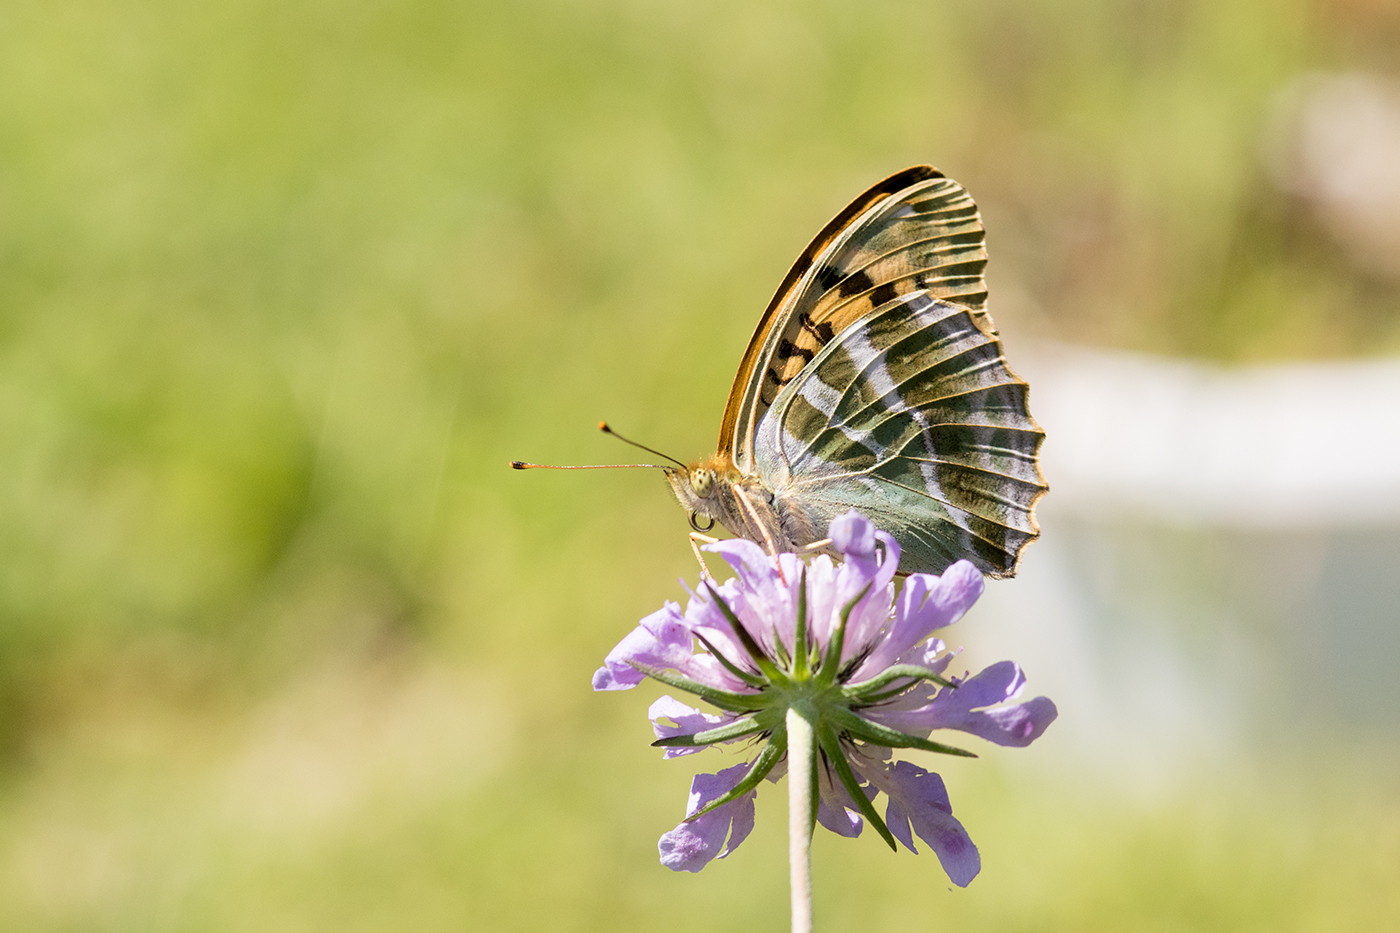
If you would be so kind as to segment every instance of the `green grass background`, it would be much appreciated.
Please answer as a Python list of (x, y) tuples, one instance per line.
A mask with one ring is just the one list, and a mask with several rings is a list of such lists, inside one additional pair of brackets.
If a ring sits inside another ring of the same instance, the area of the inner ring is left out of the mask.
[[(1356, 269), (1266, 177), (1260, 150), (1273, 94), (1309, 69), (1400, 70), (1400, 15), (1383, 0), (812, 2), (305, 0), (7, 0), (0, 8), (0, 929), (47, 931), (142, 931), (780, 929), (787, 918), (781, 793), (762, 795), (757, 833), (735, 856), (691, 877), (659, 868), (654, 838), (680, 818), (691, 769), (649, 750), (644, 710), (659, 690), (594, 696), (587, 679), (616, 639), (693, 575), (683, 516), (651, 473), (511, 474), (507, 458), (606, 463), (627, 453), (592, 429), (599, 418), (682, 458), (709, 452), (737, 357), (772, 289), (809, 236), (861, 188), (911, 163), (932, 161), (971, 189), (990, 228), (992, 306), (1010, 350), (1047, 338), (1233, 361), (1400, 352), (1396, 289)], [(1312, 730), (1148, 789), (1055, 754), (1053, 729), (1037, 747), (941, 768), (986, 866), (968, 891), (952, 890), (932, 858), (889, 854), (874, 837), (816, 843), (818, 927), (995, 930), (1381, 930), (1400, 924), (1400, 798), (1393, 729), (1355, 741)]]

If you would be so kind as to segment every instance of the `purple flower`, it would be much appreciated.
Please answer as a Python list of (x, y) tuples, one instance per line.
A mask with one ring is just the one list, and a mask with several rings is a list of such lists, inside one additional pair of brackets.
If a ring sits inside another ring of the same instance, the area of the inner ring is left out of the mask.
[[(934, 730), (957, 729), (1005, 746), (1024, 746), (1040, 736), (1058, 713), (1044, 696), (1014, 705), (1026, 681), (1018, 665), (1005, 660), (972, 676), (944, 677), (954, 657), (932, 633), (959, 620), (983, 592), (982, 575), (966, 560), (953, 564), (940, 576), (912, 574), (896, 589), (899, 544), (854, 510), (831, 522), (830, 539), (842, 562), (821, 555), (806, 563), (791, 553), (770, 556), (755, 543), (738, 538), (709, 545), (737, 574), (718, 586), (706, 579), (691, 595), (684, 613), (672, 602), (647, 618), (612, 650), (592, 680), (596, 690), (630, 689), (647, 676), (700, 697), (719, 711), (710, 714), (663, 696), (649, 710), (657, 742), (668, 758), (691, 754), (712, 745), (745, 742), (758, 749), (751, 761), (694, 780), (684, 822), (660, 838), (661, 863), (675, 870), (696, 871), (733, 851), (752, 830), (756, 787), (765, 777), (775, 781), (788, 769), (786, 719), (789, 708), (812, 724), (818, 749), (816, 821), (839, 835), (856, 836), (868, 821), (893, 849), (897, 841), (915, 852), (915, 835), (934, 851), (951, 881), (965, 887), (981, 869), (978, 851), (953, 813), (941, 776), (892, 757), (889, 748), (909, 748), (973, 757), (969, 752), (929, 739)], [(887, 798), (883, 820), (873, 803), (881, 793)]]

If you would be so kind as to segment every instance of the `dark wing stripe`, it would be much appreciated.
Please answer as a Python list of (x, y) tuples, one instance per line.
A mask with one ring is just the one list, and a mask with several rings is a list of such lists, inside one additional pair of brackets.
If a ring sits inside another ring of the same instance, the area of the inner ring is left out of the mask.
[[(1027, 385), (1006, 367), (998, 340), (978, 325), (972, 310), (916, 292), (902, 295), (867, 312), (812, 359), (781, 393), (765, 418), (764, 435), (779, 452), (782, 478), (777, 493), (791, 492), (791, 501), (841, 501), (840, 488), (860, 508), (886, 507), (903, 535), (916, 525), (942, 544), (913, 555), (908, 569), (930, 569), (942, 553), (967, 554), (987, 573), (1012, 573), (1021, 548), (1039, 533), (1032, 509), (1046, 489), (1035, 459), (1045, 434), (1027, 414)], [(916, 493), (899, 513), (890, 498)]]
[(803, 351), (818, 352), (875, 303), (920, 290), (971, 309), (983, 330), (993, 333), (983, 310), (987, 292), (981, 275), (986, 263), (985, 236), (976, 205), (961, 186), (928, 167), (916, 167), (882, 182), (859, 197), (818, 236), (790, 270), (750, 343), (731, 391), (721, 432), (720, 453), (731, 452), (741, 471), (751, 469), (754, 427), (786, 386), (811, 359)]
[[(986, 300), (980, 275), (968, 276), (930, 277), (925, 269), (901, 275), (884, 277), (879, 285), (871, 285), (855, 292), (845, 291), (843, 286), (832, 290), (807, 313), (812, 320), (829, 320), (861, 317), (872, 309), (893, 299), (917, 292), (923, 292), (934, 298), (965, 306), (962, 299), (978, 293)], [(870, 282), (869, 277), (853, 276), (848, 281)], [(981, 291), (975, 292), (963, 283), (974, 283)], [(977, 314), (979, 321), (986, 318), (984, 314)]]
[(962, 463), (944, 458), (930, 458), (910, 456), (906, 454), (903, 458), (918, 463), (930, 463), (941, 466), (945, 465), (963, 468), (969, 471), (983, 474), (1001, 481), (1033, 487), (1037, 489), (1041, 488), (1036, 478), (993, 470), (983, 466)]
[(986, 416), (1004, 414), (1015, 423), (1020, 423), (1026, 408), (1027, 388), (1024, 383), (997, 383), (965, 389), (951, 393), (927, 398), (919, 397), (907, 399), (893, 393), (864, 407), (856, 415), (843, 419), (846, 424), (875, 432), (888, 421), (912, 411), (919, 411), (934, 424), (953, 423), (953, 419), (976, 413)]
[[(864, 321), (863, 341), (868, 352), (858, 368), (852, 369), (850, 355), (840, 348), (829, 354), (807, 381), (842, 392), (840, 403), (822, 409), (834, 427), (818, 433), (794, 432), (796, 436), (810, 438), (805, 449), (787, 448), (792, 463), (811, 455), (825, 461), (840, 459), (840, 447), (852, 442), (879, 455), (903, 439), (881, 435), (881, 427), (893, 421), (902, 433), (925, 431), (937, 424), (967, 415), (979, 397), (968, 390), (995, 388), (1013, 379), (1002, 363), (998, 345), (972, 326), (965, 310), (937, 304), (917, 295), (907, 302), (881, 310)], [(946, 417), (929, 418), (921, 412), (931, 400), (945, 400), (960, 393), (970, 405), (965, 409), (954, 408)], [(980, 396), (997, 404), (979, 406), (979, 411), (1009, 410), (1024, 423), (1024, 395), (1018, 410), (1016, 401), (993, 393)], [(902, 374), (920, 363), (926, 363), (909, 377)], [(913, 329), (908, 317), (923, 311)], [(884, 378), (871, 376), (878, 369)]]

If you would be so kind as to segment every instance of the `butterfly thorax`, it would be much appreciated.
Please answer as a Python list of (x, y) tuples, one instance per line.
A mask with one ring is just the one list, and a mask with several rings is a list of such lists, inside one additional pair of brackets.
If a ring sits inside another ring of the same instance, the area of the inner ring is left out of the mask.
[(798, 509), (796, 514), (755, 476), (745, 476), (727, 456), (716, 455), (691, 464), (685, 470), (667, 469), (667, 478), (682, 507), (691, 513), (692, 526), (701, 531), (707, 530), (702, 520), (719, 523), (732, 533), (759, 543), (772, 543), (779, 551), (790, 551), (809, 543), (819, 537)]

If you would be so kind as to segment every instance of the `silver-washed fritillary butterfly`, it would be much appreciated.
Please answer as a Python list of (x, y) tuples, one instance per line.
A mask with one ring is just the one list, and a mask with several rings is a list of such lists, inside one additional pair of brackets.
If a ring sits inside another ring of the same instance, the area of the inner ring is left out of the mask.
[(1039, 534), (1033, 507), (1047, 489), (1036, 458), (1045, 434), (1027, 412), (1027, 385), (1009, 369), (986, 307), (984, 232), (977, 207), (963, 187), (930, 166), (914, 166), (880, 182), (859, 196), (819, 232), (788, 272), (758, 323), (728, 395), (716, 454), (695, 463), (664, 468), (672, 488), (698, 532), (700, 519), (721, 523), (733, 533), (785, 552), (819, 547), (831, 519), (854, 507), (902, 545), (901, 572), (940, 572), (957, 559), (967, 559), (989, 576), (1011, 576), (1024, 546)]

